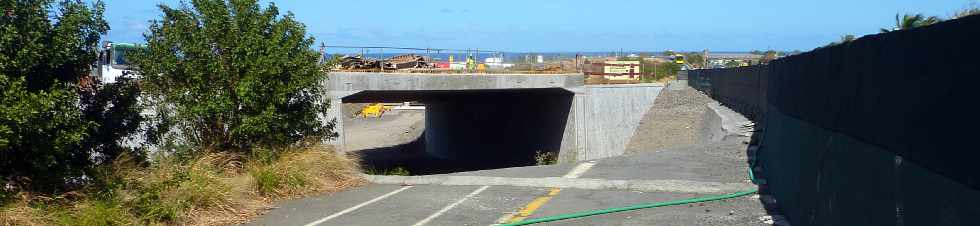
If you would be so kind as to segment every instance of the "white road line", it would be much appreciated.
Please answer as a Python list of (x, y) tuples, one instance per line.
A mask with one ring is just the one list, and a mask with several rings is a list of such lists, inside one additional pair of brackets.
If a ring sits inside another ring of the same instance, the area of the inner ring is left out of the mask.
[(470, 198), (482, 192), (491, 186), (482, 186), (462, 198), (451, 204), (443, 208), (437, 212), (418, 222), (412, 225), (415, 226), (420, 226), (424, 225), (428, 223), (432, 220), (465, 201)]
[(357, 205), (341, 211), (331, 215), (310, 223), (309, 223), (304, 226), (313, 226), (318, 225), (327, 221), (334, 218), (338, 217), (342, 215), (356, 210), (372, 203), (376, 202), (393, 195), (410, 188), (414, 186), (406, 186), (401, 188), (383, 195)]
[(596, 163), (594, 162), (585, 162), (580, 164), (575, 167), (565, 175), (564, 174), (563, 178), (577, 178), (593, 167)]

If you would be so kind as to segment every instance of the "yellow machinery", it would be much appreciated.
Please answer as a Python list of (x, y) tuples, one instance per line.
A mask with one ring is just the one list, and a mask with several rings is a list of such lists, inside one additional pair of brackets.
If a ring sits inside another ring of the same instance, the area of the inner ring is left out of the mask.
[(374, 118), (381, 117), (383, 113), (391, 109), (391, 107), (380, 103), (373, 103), (361, 109), (357, 116), (365, 118), (369, 117)]
[(674, 64), (675, 63), (681, 65), (682, 65), (686, 64), (685, 60), (685, 56), (681, 54), (675, 54), (673, 57)]

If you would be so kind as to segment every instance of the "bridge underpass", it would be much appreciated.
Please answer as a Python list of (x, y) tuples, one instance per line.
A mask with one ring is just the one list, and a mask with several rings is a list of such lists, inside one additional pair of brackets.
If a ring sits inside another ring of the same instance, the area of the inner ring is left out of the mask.
[[(663, 87), (659, 84), (600, 86), (584, 86), (584, 77), (580, 74), (554, 75), (498, 74), (457, 75), (341, 72), (332, 74), (325, 85), (332, 96), (333, 106), (340, 106), (346, 103), (368, 103), (419, 102), (425, 105), (424, 132), (419, 138), (404, 144), (358, 151), (367, 165), (383, 169), (408, 165), (418, 166), (422, 169), (410, 169), (412, 174), (444, 173), (461, 171), (533, 165), (537, 153), (554, 153), (560, 162), (570, 162), (622, 155), (641, 118)], [(354, 151), (346, 147), (347, 135), (343, 120), (337, 120), (340, 136), (335, 142), (342, 150)], [(333, 107), (332, 115), (346, 115), (342, 107)]]
[[(549, 152), (557, 154), (560, 149), (574, 94), (567, 90), (559, 88), (530, 88), (525, 89), (473, 90), (380, 91), (364, 91), (343, 98), (344, 103), (412, 102), (422, 102), (425, 107), (425, 131), (414, 148), (424, 150), (427, 156), (446, 160), (450, 160), (480, 169), (531, 165), (535, 164), (535, 154)], [(385, 155), (390, 153), (378, 152), (373, 154)], [(366, 158), (379, 159), (373, 156), (364, 156)], [(370, 151), (364, 155), (372, 155)]]

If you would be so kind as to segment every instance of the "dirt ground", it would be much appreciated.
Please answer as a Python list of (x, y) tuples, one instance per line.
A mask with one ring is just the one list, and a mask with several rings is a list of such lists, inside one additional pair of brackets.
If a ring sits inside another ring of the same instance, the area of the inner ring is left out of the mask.
[[(350, 117), (353, 113), (344, 118), (344, 123), (347, 148), (352, 151), (362, 150), (393, 146), (411, 142), (420, 137), (424, 131), (424, 110), (392, 110), (384, 114), (379, 118), (358, 118)], [(356, 109), (356, 107), (345, 106), (345, 110), (352, 109)], [(357, 112), (355, 110), (346, 112)]]
[(704, 114), (709, 110), (707, 106), (711, 99), (693, 89), (673, 90), (664, 89), (655, 100), (655, 104), (644, 116), (640, 123), (634, 136), (627, 147), (626, 153), (635, 153), (659, 150), (660, 149), (682, 147), (703, 143), (701, 129)]

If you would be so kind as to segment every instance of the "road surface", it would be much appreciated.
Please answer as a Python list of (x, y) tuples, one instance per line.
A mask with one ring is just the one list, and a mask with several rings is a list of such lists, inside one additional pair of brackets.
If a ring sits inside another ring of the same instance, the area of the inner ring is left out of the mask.
[[(758, 187), (747, 180), (749, 137), (731, 135), (722, 140), (672, 143), (671, 147), (631, 144), (630, 155), (590, 161), (544, 166), (533, 166), (408, 177), (386, 176), (367, 176), (373, 184), (341, 192), (315, 197), (282, 202), (274, 209), (248, 225), (491, 225), (560, 214), (730, 193)], [(544, 225), (770, 225), (775, 212), (772, 203), (761, 202), (766, 197), (756, 194), (720, 201), (646, 209), (539, 224)], [(705, 105), (700, 99), (686, 97), (690, 104)], [(650, 127), (661, 123), (645, 123)], [(685, 128), (692, 130), (703, 130), (703, 128)]]

